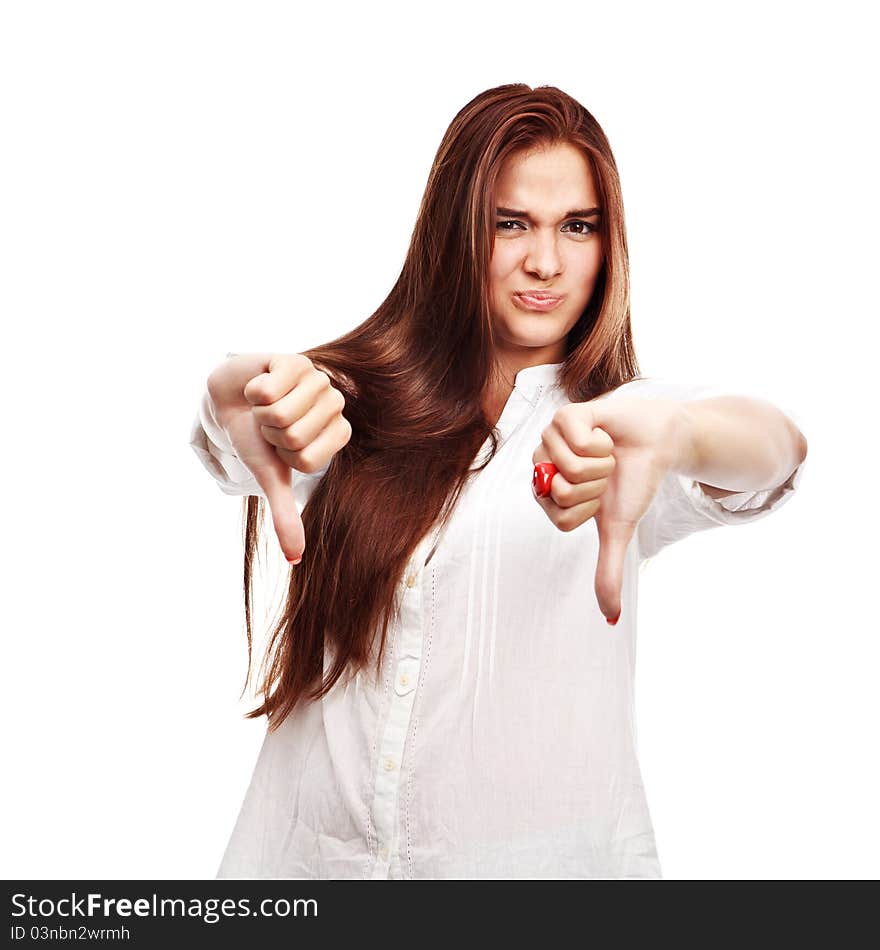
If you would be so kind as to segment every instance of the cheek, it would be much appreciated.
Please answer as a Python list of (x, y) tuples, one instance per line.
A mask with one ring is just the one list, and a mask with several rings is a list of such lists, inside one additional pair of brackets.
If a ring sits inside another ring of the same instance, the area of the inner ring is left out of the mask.
[(595, 278), (601, 269), (604, 261), (604, 253), (601, 241), (596, 240), (593, 244), (588, 260), (588, 264), (591, 276)]
[(489, 288), (492, 299), (496, 304), (503, 299), (509, 291), (510, 277), (512, 269), (509, 262), (501, 255), (495, 254), (489, 266)]
[(589, 253), (580, 255), (576, 261), (572, 262), (572, 269), (577, 275), (579, 282), (591, 286), (595, 281), (601, 269), (603, 259), (600, 247), (590, 248)]
[(504, 281), (516, 267), (519, 259), (514, 249), (510, 246), (511, 242), (499, 241), (495, 245), (489, 266), (489, 276), (492, 281)]

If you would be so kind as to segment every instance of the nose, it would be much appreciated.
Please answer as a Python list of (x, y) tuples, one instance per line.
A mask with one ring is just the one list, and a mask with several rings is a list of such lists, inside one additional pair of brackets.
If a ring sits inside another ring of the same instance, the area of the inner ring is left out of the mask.
[(550, 280), (561, 272), (562, 266), (562, 260), (557, 247), (555, 235), (551, 234), (543, 237), (537, 235), (531, 243), (524, 261), (524, 267), (526, 271), (537, 279), (544, 281)]

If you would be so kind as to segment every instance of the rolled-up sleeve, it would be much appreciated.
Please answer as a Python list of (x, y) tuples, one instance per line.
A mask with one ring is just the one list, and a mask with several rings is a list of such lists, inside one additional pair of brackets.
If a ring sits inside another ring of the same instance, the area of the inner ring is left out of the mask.
[(638, 524), (636, 533), (640, 559), (652, 558), (663, 548), (696, 532), (723, 525), (744, 524), (767, 516), (787, 502), (792, 496), (799, 484), (806, 464), (806, 459), (780, 485), (764, 490), (738, 493), (719, 499), (714, 498), (705, 492), (698, 481), (673, 473), (666, 474), (648, 510)]
[(777, 486), (764, 490), (743, 492), (716, 499), (706, 493), (699, 482), (681, 475), (677, 476), (681, 488), (694, 508), (720, 524), (736, 524), (768, 515), (786, 501), (797, 488), (806, 464), (805, 459), (784, 481)]

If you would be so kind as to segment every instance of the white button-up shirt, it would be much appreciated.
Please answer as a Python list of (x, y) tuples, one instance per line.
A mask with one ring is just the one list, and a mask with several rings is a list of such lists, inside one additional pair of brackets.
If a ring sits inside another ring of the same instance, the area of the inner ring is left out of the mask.
[[(558, 530), (532, 496), (532, 455), (556, 410), (569, 401), (557, 384), (557, 363), (521, 369), (499, 420), (500, 449), (487, 468), (469, 481), (442, 536), (430, 532), (417, 547), (401, 577), (402, 612), (391, 627), (378, 677), (362, 672), (346, 683), (344, 676), (326, 696), (294, 711), (275, 732), (267, 734), (217, 877), (376, 879), (661, 877), (661, 870), (637, 756), (633, 693), (639, 564), (667, 545), (694, 532), (763, 518), (793, 495), (804, 465), (776, 488), (712, 499), (691, 479), (669, 472), (639, 524), (626, 558), (620, 623), (610, 627), (597, 606), (593, 585), (599, 539), (592, 519), (570, 533)], [(217, 423), (206, 392), (192, 429), (191, 445), (225, 493), (264, 495)], [(641, 377), (600, 398), (625, 397), (695, 399), (732, 392), (718, 387)], [(326, 468), (310, 475), (293, 472), (294, 492), (300, 511)]]

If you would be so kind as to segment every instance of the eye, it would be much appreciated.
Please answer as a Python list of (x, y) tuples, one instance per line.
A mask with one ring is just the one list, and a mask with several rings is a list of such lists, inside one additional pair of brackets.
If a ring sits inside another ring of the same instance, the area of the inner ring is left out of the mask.
[(570, 226), (581, 226), (585, 230), (570, 232), (584, 236), (585, 236), (598, 230), (596, 226), (584, 220), (575, 220), (567, 224), (566, 227)]
[[(563, 229), (572, 227), (579, 230), (575, 230), (568, 232), (581, 236), (587, 236), (598, 231), (597, 227), (589, 222), (582, 220), (574, 220), (566, 224)], [(497, 222), (496, 226), (496, 230), (510, 233), (517, 229), (525, 230), (525, 225), (519, 221), (511, 219)]]

